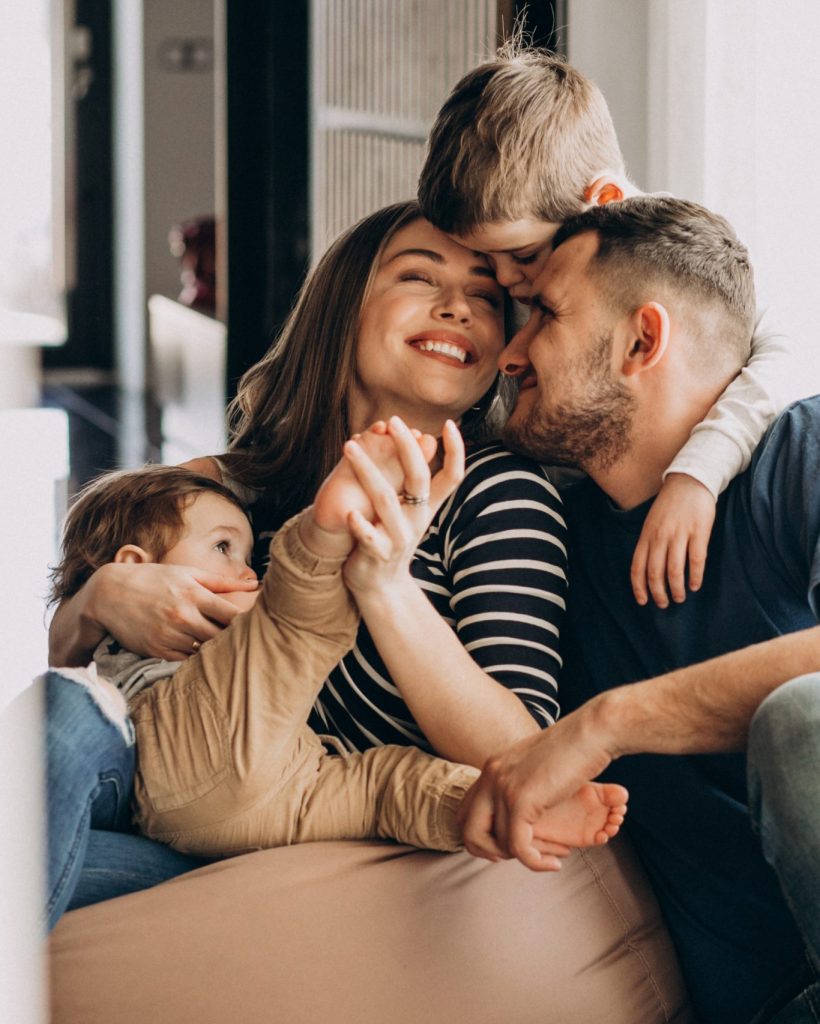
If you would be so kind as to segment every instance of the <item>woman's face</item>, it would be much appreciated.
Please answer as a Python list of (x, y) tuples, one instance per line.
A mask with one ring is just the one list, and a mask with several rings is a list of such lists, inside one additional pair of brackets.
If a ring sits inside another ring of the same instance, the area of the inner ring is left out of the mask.
[(351, 426), (358, 430), (374, 419), (399, 414), (411, 424), (427, 429), (449, 417), (457, 419), (489, 389), (497, 372), (497, 359), (504, 345), (503, 293), (485, 257), (461, 246), (421, 218), (397, 231), (384, 250), (373, 283), (363, 305), (356, 353), (357, 371), (350, 402)]

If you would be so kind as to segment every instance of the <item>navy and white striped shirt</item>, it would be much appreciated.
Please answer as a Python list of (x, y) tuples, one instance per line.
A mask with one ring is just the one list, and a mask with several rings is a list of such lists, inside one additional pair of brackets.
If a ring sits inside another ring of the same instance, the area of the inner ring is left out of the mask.
[[(566, 530), (559, 495), (540, 466), (493, 443), (469, 450), (465, 479), (436, 516), (416, 552), (410, 571), (441, 617), (455, 629), (462, 644), (481, 668), (518, 696), (541, 727), (551, 724), (558, 715), (557, 677), (560, 669), (559, 636), (566, 600)], [(335, 735), (350, 751), (390, 743), (431, 749), (386, 669), (363, 621), (355, 645), (327, 679), (308, 722), (317, 733)]]

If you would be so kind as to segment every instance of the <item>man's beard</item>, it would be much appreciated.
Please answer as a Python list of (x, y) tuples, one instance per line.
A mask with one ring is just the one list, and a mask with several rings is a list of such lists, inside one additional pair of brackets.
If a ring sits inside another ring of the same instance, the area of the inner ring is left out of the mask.
[(508, 423), (503, 432), (504, 443), (513, 450), (547, 463), (580, 467), (588, 471), (592, 468), (606, 470), (616, 463), (629, 449), (636, 402), (624, 385), (612, 379), (610, 364), (613, 337), (609, 335), (601, 336), (593, 350), (582, 359), (574, 372), (575, 394), (567, 403), (555, 403), (548, 409), (538, 395), (526, 419)]

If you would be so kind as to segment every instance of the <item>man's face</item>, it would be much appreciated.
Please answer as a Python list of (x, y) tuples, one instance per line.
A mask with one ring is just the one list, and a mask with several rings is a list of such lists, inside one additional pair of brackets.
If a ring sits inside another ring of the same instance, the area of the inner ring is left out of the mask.
[(515, 221), (502, 221), (481, 225), (466, 235), (451, 235), (453, 239), (468, 248), (485, 254), (494, 270), (499, 284), (508, 289), (512, 298), (526, 303), (537, 279), (540, 275), (551, 252), (551, 242), (561, 224), (526, 218)]
[(533, 288), (530, 319), (502, 353), (498, 363), (504, 373), (522, 377), (518, 400), (504, 431), (504, 440), (510, 447), (546, 462), (579, 466), (588, 470), (612, 466), (628, 450), (635, 401), (621, 378), (616, 356), (619, 346), (614, 344), (627, 328), (626, 320), (610, 310), (595, 279), (586, 272), (599, 244), (595, 232), (586, 232), (569, 239), (550, 255)]

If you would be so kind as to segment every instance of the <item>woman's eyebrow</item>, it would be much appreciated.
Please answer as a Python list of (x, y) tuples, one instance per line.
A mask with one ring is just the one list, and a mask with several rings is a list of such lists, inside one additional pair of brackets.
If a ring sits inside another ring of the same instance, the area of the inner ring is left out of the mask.
[[(441, 253), (431, 250), (420, 248), (408, 248), (395, 253), (387, 262), (388, 264), (403, 256), (412, 255), (427, 258), (438, 264), (443, 264), (447, 261)], [(490, 268), (482, 264), (477, 264), (469, 268), (470, 274), (489, 278), (495, 280), (495, 274)], [(483, 254), (476, 252), (472, 255), (483, 258)]]
[(410, 255), (420, 256), (428, 258), (434, 262), (441, 264), (445, 262), (444, 257), (436, 251), (419, 248), (407, 248), (396, 253), (386, 262), (390, 263), (403, 256)]

